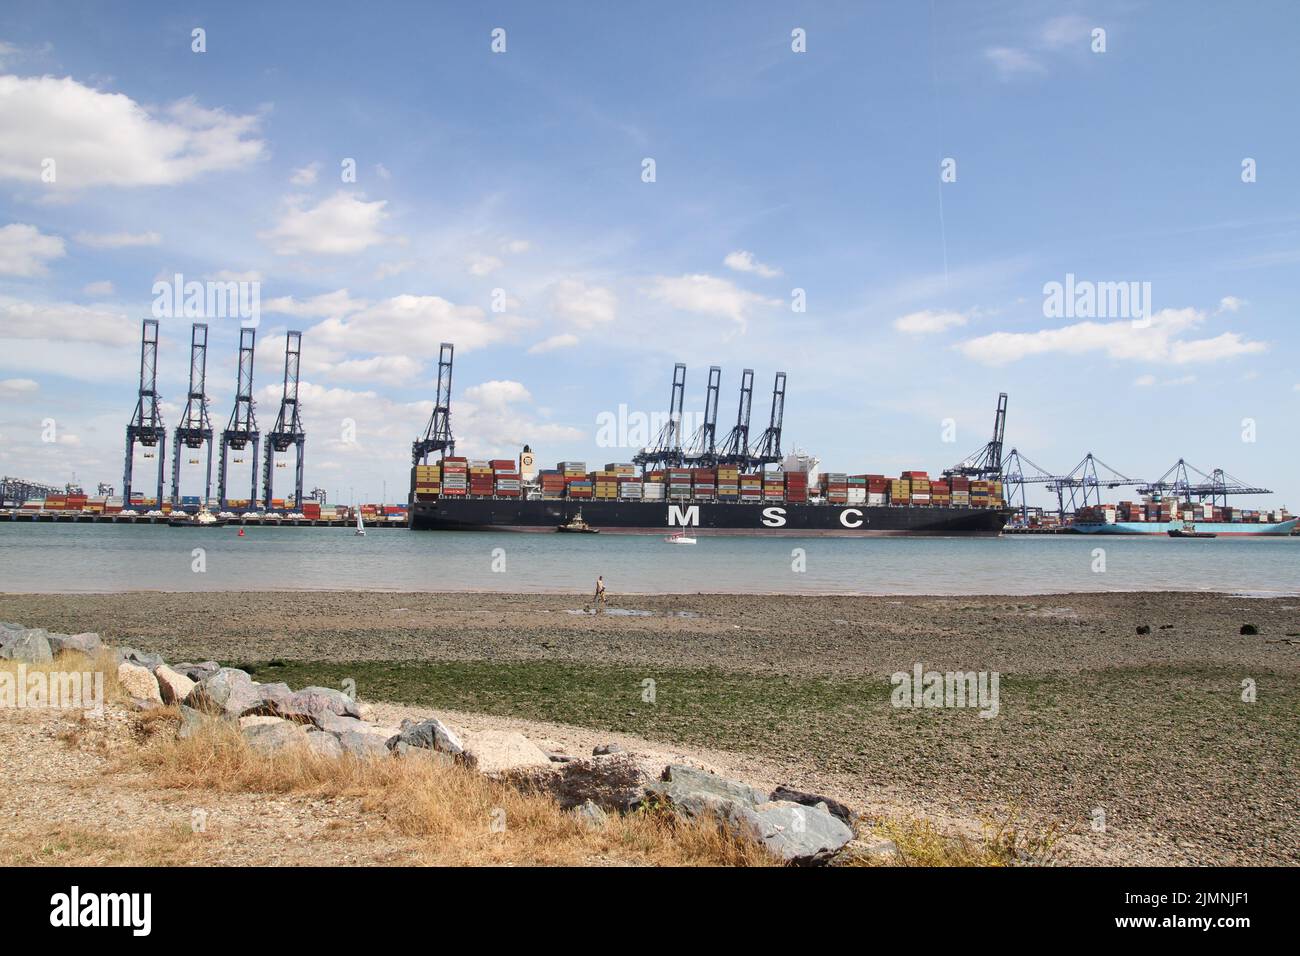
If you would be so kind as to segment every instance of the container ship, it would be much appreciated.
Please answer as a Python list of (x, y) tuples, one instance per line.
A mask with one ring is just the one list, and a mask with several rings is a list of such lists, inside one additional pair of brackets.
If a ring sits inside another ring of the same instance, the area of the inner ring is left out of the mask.
[(484, 530), (553, 531), (580, 515), (588, 525), (605, 532), (650, 533), (689, 529), (724, 535), (823, 536), (923, 535), (997, 536), (1010, 516), (1002, 501), (1002, 482), (955, 476), (931, 479), (925, 471), (906, 471), (899, 477), (817, 472), (817, 459), (797, 454), (787, 456), (780, 470), (745, 472), (738, 466), (665, 468), (639, 472), (632, 463), (611, 463), (591, 471), (584, 462), (560, 461), (554, 469), (536, 470), (532, 453), (527, 447), (518, 459), (479, 460), (455, 457), (413, 467), (411, 527), (423, 530)]
[(1205, 503), (1178, 502), (1170, 500), (1149, 499), (1141, 502), (1122, 502), (1117, 505), (1093, 505), (1077, 511), (1072, 527), (1077, 533), (1117, 535), (1167, 535), (1171, 531), (1193, 526), (1195, 531), (1218, 536), (1285, 536), (1293, 534), (1300, 520), (1287, 514), (1285, 510), (1263, 511), (1248, 511)]

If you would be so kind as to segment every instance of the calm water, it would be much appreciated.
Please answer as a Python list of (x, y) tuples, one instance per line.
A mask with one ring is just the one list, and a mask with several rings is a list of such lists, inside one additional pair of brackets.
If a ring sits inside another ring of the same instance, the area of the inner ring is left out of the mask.
[[(1300, 538), (1181, 540), (1159, 537), (1014, 536), (997, 539), (949, 538), (701, 538), (696, 546), (671, 546), (657, 536), (423, 532), (379, 529), (359, 538), (346, 528), (249, 528), (241, 539), (235, 529), (178, 529), (166, 527), (0, 522), (0, 592), (73, 592), (328, 589), (398, 590), (590, 591), (597, 575), (604, 574), (611, 593), (696, 591), (897, 594), (1010, 594), (1120, 590), (1192, 590), (1300, 594)], [(1095, 548), (1105, 549), (1105, 572), (1093, 572)], [(796, 573), (797, 549), (803, 550), (806, 571)], [(195, 549), (202, 549), (203, 572), (196, 571)]]

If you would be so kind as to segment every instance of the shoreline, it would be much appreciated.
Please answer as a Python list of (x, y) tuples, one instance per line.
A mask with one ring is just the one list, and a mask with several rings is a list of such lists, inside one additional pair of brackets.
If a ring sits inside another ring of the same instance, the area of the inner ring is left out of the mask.
[[(1113, 588), (1081, 591), (932, 592), (856, 591), (839, 589), (822, 591), (676, 591), (668, 590), (607, 592), (610, 597), (641, 598), (676, 597), (833, 598), (932, 600), (951, 599), (987, 599), (1124, 595), (1190, 596), (1216, 595), (1249, 599), (1300, 598), (1300, 590), (1256, 590), (1204, 588), (1200, 589)], [(176, 596), (222, 594), (258, 595), (308, 593), (313, 594), (442, 595), (497, 597), (513, 595), (548, 597), (567, 596), (580, 597), (591, 592), (567, 589), (539, 590), (517, 589), (490, 591), (475, 589), (440, 588), (427, 590), (393, 589), (366, 587), (296, 587), (223, 588), (219, 587), (184, 591), (144, 588), (97, 590), (8, 591), (0, 589), (0, 598), (80, 596), (106, 596), (118, 594), (142, 594)]]
[[(902, 807), (943, 821), (1000, 818), (1015, 809), (1069, 832), (1075, 862), (1138, 864), (1300, 864), (1300, 599), (1201, 592), (1130, 592), (967, 596), (615, 595), (611, 608), (644, 613), (585, 613), (590, 595), (459, 592), (262, 591), (87, 595), (0, 595), (0, 618), (69, 633), (86, 631), (179, 661), (211, 660), (248, 669), (258, 681), (335, 687), (352, 680), (361, 699), (535, 724), (585, 728), (603, 739), (652, 741), (689, 752), (727, 752), (795, 785), (862, 807)], [(982, 719), (974, 709), (900, 709), (891, 700), (891, 676), (919, 665), (936, 672), (990, 672), (1001, 675), (998, 718)], [(1090, 829), (1095, 809), (1106, 812), (1106, 832)], [(652, 703), (642, 699), (646, 679), (657, 689)]]

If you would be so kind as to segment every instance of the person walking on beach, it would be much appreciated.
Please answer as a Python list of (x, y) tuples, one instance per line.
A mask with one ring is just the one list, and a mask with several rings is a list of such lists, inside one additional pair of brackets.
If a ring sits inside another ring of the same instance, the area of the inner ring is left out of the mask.
[(603, 580), (603, 576), (598, 576), (595, 589), (595, 603), (600, 607), (604, 607), (606, 602), (606, 588)]

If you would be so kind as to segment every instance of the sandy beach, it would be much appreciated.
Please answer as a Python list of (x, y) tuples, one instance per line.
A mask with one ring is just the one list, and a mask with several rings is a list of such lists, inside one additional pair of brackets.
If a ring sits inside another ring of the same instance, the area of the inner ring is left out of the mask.
[[(362, 699), (456, 714), (462, 722), (497, 721), (576, 749), (601, 739), (697, 751), (718, 765), (769, 784), (783, 783), (831, 795), (870, 812), (917, 814), (958, 830), (1009, 817), (1062, 830), (1062, 862), (1202, 864), (1300, 863), (1300, 746), (1300, 600), (1169, 593), (1058, 595), (1043, 598), (953, 597), (613, 596), (604, 613), (592, 613), (585, 596), (297, 592), (289, 593), (0, 596), (0, 618), (67, 632), (87, 631), (177, 660), (211, 659), (251, 669), (258, 679), (331, 685), (352, 678)], [(891, 706), (891, 673), (924, 670), (997, 672), (1001, 679), (998, 716), (987, 720), (972, 708), (909, 709)]]

